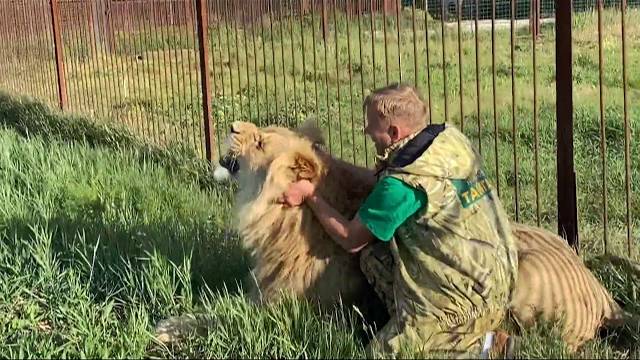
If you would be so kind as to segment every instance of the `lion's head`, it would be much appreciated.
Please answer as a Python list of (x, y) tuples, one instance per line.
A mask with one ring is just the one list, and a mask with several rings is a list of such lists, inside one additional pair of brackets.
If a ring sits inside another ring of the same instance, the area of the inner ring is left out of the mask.
[(226, 179), (230, 176), (237, 178), (240, 172), (253, 176), (260, 173), (265, 174), (271, 167), (280, 165), (280, 176), (288, 174), (292, 181), (303, 179), (312, 179), (318, 176), (321, 169), (316, 156), (315, 149), (323, 144), (322, 132), (309, 120), (295, 129), (273, 126), (259, 128), (252, 123), (240, 121), (233, 122), (230, 127), (230, 133), (226, 140), (225, 147), (219, 161), (220, 168), (216, 169), (216, 179)]

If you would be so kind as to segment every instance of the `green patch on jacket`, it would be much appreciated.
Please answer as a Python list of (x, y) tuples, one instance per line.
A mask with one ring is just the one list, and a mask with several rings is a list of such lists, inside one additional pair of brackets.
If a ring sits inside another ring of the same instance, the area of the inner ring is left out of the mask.
[(491, 192), (491, 188), (483, 172), (479, 171), (476, 181), (472, 181), (461, 179), (453, 179), (451, 180), (456, 190), (457, 195), (464, 208), (467, 208)]

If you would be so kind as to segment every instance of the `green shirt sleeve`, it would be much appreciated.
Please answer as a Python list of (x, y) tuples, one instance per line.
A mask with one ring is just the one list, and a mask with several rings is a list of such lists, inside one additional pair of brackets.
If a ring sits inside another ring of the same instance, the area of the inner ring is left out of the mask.
[(408, 218), (426, 206), (428, 202), (427, 195), (423, 192), (410, 186), (397, 178), (391, 177), (385, 177), (377, 183), (373, 190), (361, 206), (358, 212), (359, 217), (363, 224), (371, 231), (374, 236), (383, 241), (389, 241), (392, 237), (398, 227)]

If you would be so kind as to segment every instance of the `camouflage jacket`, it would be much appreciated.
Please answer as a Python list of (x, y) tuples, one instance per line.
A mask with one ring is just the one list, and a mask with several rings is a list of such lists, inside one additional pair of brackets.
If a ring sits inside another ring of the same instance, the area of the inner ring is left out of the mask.
[(395, 312), (401, 322), (414, 322), (423, 317), (431, 317), (447, 327), (465, 323), (497, 308), (505, 308), (517, 278), (517, 253), (507, 214), (481, 169), (481, 162), (467, 137), (453, 126), (431, 125), (391, 147), (379, 159), (379, 176), (393, 176), (426, 193), (429, 204), (398, 228), (390, 245), (395, 260), (394, 283)]

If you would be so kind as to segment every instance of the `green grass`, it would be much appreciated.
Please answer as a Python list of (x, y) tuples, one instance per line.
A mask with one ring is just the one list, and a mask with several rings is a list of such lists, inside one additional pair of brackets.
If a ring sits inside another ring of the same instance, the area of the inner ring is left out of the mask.
[[(307, 303), (290, 300), (260, 310), (250, 305), (242, 295), (241, 287), (248, 270), (247, 254), (239, 248), (237, 238), (228, 230), (230, 189), (202, 179), (207, 176), (201, 161), (178, 152), (165, 150), (149, 151), (150, 146), (121, 130), (98, 125), (82, 117), (63, 116), (29, 99), (17, 99), (4, 95), (0, 104), (0, 287), (0, 357), (152, 357), (157, 356), (226, 357), (340, 357), (363, 358), (362, 325), (356, 314), (349, 312), (318, 314)], [(189, 337), (180, 347), (166, 348), (152, 341), (152, 333), (155, 323), (164, 318), (185, 313), (203, 314), (213, 320), (214, 325), (206, 335)], [(640, 311), (637, 303), (639, 279), (615, 266), (591, 257), (596, 272), (616, 297), (634, 311)], [(558, 341), (551, 323), (526, 331), (520, 357), (569, 356), (563, 344)], [(611, 340), (598, 340), (589, 344), (577, 357), (629, 357), (628, 353)], [(120, 133), (118, 141), (101, 140), (95, 135), (101, 129), (107, 134)]]

